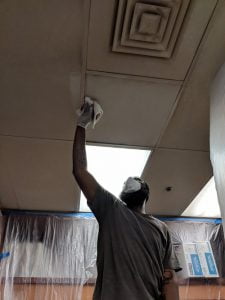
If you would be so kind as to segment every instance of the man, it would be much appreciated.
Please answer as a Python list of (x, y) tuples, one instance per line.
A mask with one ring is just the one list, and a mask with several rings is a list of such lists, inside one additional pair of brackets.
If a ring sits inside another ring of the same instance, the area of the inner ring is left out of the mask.
[(163, 299), (163, 284), (167, 276), (167, 284), (170, 295), (169, 299), (174, 300), (179, 299), (176, 287), (173, 283), (174, 270), (180, 269), (178, 262), (174, 254), (168, 229), (164, 223), (145, 213), (145, 205), (148, 200), (149, 192), (148, 186), (142, 179), (135, 177), (130, 177), (125, 183), (119, 200), (101, 187), (95, 179), (87, 170), (87, 163), (85, 147), (85, 130), (92, 121), (94, 112), (93, 103), (86, 101), (82, 108), (78, 121), (74, 140), (73, 155), (73, 173), (77, 182), (87, 199), (88, 204), (95, 216), (99, 224), (99, 228), (97, 256), (97, 265), (98, 275), (93, 300), (150, 300)]

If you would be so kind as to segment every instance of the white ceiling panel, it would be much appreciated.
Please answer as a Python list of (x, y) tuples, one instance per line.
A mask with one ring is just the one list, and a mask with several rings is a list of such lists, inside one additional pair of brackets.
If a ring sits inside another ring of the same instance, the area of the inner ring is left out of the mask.
[(75, 123), (75, 107), (79, 107), (80, 97), (80, 75), (76, 73), (72, 73), (55, 69), (45, 69), (41, 68), (11, 68), (4, 72), (4, 76), (1, 76), (0, 84), (1, 96), (0, 123), (0, 134), (5, 135), (44, 138), (67, 139), (72, 139)]
[(68, 142), (18, 138), (4, 138), (0, 137), (0, 144), (0, 206), (5, 208), (37, 210), (73, 211), (79, 208), (79, 200), (80, 194), (72, 175), (72, 143)]
[[(194, 151), (176, 150), (156, 149), (152, 154), (144, 172), (144, 177), (150, 185), (150, 201), (148, 202), (147, 209), (151, 214), (168, 215), (173, 215), (177, 216), (181, 214), (211, 177), (212, 175), (212, 170), (209, 158), (209, 152)], [(168, 186), (171, 190), (167, 191)]]
[(94, 131), (88, 131), (88, 140), (106, 143), (110, 143), (145, 146), (154, 146), (168, 117), (180, 88), (180, 82), (166, 82), (154, 80), (150, 81), (137, 80), (130, 78), (123, 77), (119, 78), (109, 76), (93, 75), (88, 75), (86, 83), (86, 94), (98, 99), (104, 110), (103, 118)]
[(22, 0), (18, 2), (13, 0), (1, 1), (0, 20), (0, 34), (1, 38), (0, 57), (0, 64), (9, 67), (9, 64), (18, 65), (32, 65), (65, 63), (76, 69), (81, 67), (81, 47), (82, 43), (85, 18), (84, 6), (86, 1), (82, 0), (47, 1), (41, 0), (37, 1), (27, 0)]
[[(189, 0), (179, 1), (172, 1), (154, 0), (148, 1), (126, 0), (107, 0), (103, 1), (92, 1), (89, 31), (88, 56), (87, 68), (91, 70), (129, 74), (159, 78), (179, 80), (183, 80), (192, 61), (210, 18), (217, 2), (213, 0), (207, 1), (203, 0), (191, 1), (188, 8)], [(155, 35), (157, 39), (153, 42), (145, 40), (154, 36), (154, 32), (147, 33), (142, 31), (149, 26), (150, 28), (157, 28)], [(169, 43), (173, 41), (172, 50), (170, 45), (166, 46), (165, 36)], [(140, 20), (140, 28), (136, 28), (138, 23), (138, 17)], [(162, 34), (163, 41), (160, 40), (160, 31)], [(166, 23), (165, 27), (161, 28), (161, 24)], [(172, 23), (171, 18), (175, 20), (177, 21)], [(134, 36), (132, 36), (133, 30), (135, 27)], [(165, 10), (170, 10), (167, 15)], [(165, 19), (162, 23), (160, 18)], [(168, 57), (159, 58), (164, 55)], [(154, 16), (158, 16), (157, 21)]]

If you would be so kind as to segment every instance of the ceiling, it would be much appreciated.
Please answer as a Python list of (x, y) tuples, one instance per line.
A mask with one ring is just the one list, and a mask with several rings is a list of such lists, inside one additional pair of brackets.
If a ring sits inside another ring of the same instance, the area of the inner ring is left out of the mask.
[[(0, 200), (1, 208), (62, 211), (73, 211), (78, 209), (80, 192), (72, 176), (72, 143), (76, 121), (76, 109), (80, 106), (84, 93), (98, 99), (104, 110), (104, 117), (94, 130), (88, 130), (86, 139), (90, 142), (152, 148), (153, 152), (144, 170), (143, 177), (150, 183), (151, 197), (148, 208), (153, 214), (170, 215), (180, 215), (213, 174), (209, 158), (209, 88), (212, 80), (225, 59), (225, 1), (207, 0), (118, 0), (75, 0), (55, 1), (9, 0), (1, 2), (0, 19)], [(167, 192), (167, 186), (173, 187)]]

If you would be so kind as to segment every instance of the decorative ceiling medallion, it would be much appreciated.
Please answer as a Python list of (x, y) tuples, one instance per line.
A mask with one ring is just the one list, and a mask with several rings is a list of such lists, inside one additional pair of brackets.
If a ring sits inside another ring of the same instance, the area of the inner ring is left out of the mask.
[(150, 0), (146, 1), (130, 0), (119, 0), (113, 44), (113, 51), (120, 52), (158, 57), (170, 58), (176, 43), (183, 22), (190, 2), (190, 0)]

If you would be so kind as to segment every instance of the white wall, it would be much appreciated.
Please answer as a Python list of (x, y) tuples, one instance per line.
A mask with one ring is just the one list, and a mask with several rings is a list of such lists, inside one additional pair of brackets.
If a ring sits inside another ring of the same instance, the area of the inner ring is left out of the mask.
[[(222, 218), (225, 219), (225, 63), (219, 71), (213, 83), (211, 91), (210, 117), (210, 155), (213, 168), (214, 175), (215, 181), (221, 213)], [(223, 226), (225, 233), (225, 224), (223, 220)]]

